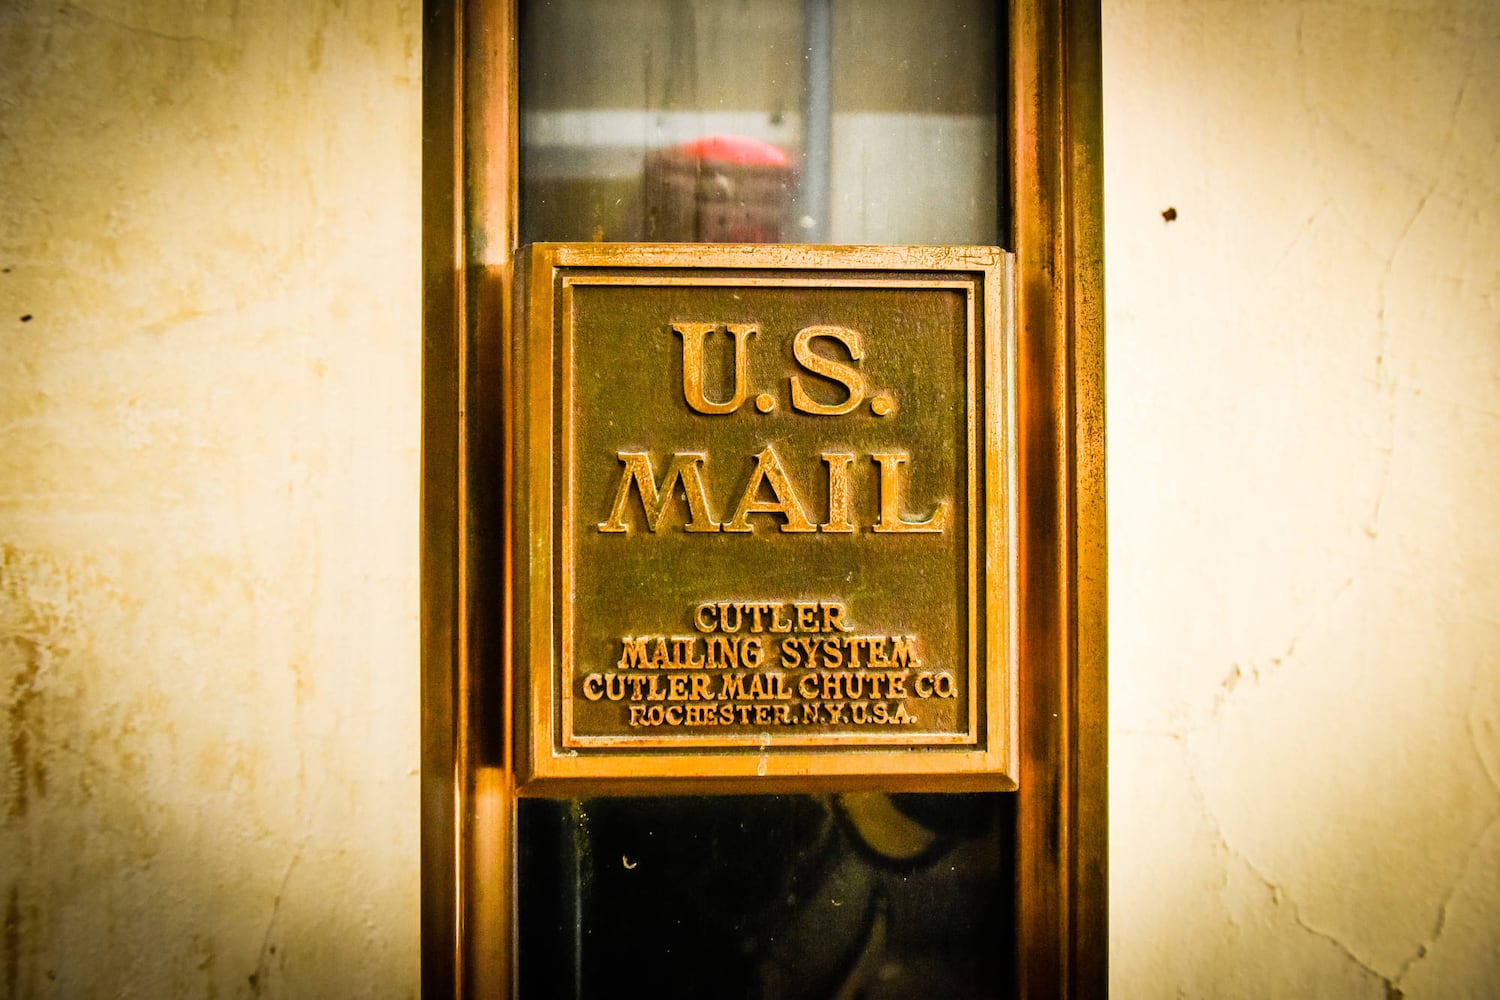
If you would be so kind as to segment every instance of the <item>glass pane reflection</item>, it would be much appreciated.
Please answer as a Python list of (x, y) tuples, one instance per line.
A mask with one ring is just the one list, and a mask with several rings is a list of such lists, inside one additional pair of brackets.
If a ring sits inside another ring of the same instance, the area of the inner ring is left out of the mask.
[(782, 998), (792, 1000), (823, 998), (998, 997), (1010, 994), (1011, 877), (1003, 859), (1011, 857), (1014, 797), (1003, 795), (775, 796), (523, 801), (520, 828), (522, 996)]
[[(997, 193), (1001, 168), (997, 60), (1000, 6), (980, 0), (916, 4), (895, 0), (554, 0), (521, 4), (521, 241), (565, 240), (993, 244), (1001, 239)], [(747, 230), (736, 218), (759, 220)]]

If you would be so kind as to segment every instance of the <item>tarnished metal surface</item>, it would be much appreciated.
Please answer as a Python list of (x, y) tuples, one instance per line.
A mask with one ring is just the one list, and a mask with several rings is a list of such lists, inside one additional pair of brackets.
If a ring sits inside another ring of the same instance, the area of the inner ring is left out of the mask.
[(526, 442), (531, 474), (531, 777), (741, 778), (905, 774), (1011, 786), (1011, 511), (1006, 277), (1008, 257), (986, 248), (908, 250), (542, 245), (531, 259)]

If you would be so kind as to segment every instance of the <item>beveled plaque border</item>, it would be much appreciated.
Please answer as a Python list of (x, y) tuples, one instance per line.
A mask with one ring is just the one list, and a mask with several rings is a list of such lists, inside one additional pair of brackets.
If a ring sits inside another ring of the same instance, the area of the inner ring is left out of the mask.
[[(529, 540), (518, 576), (527, 580), (526, 599), (517, 608), (524, 648), (516, 650), (521, 690), (529, 699), (518, 717), (518, 794), (585, 794), (607, 780), (610, 794), (691, 788), (694, 792), (822, 791), (833, 778), (890, 789), (960, 790), (1015, 789), (1015, 451), (1009, 429), (1014, 424), (1012, 256), (988, 247), (809, 247), (793, 245), (538, 244), (526, 259), (525, 343), (516, 367), (518, 397), (526, 400), (525, 419), (516, 424), (515, 461), (526, 466), (525, 501), (516, 530)], [(571, 644), (572, 540), (572, 287), (588, 284), (832, 288), (949, 288), (965, 292), (965, 416), (967, 604), (969, 718), (966, 732), (914, 734), (846, 733), (794, 736), (577, 737), (568, 727), (573, 671)]]
[[(574, 581), (574, 442), (574, 335), (572, 290), (578, 286), (796, 288), (861, 289), (944, 289), (965, 292), (965, 456), (967, 489), (964, 510), (966, 560), (965, 613), (968, 634), (965, 643), (966, 692), (991, 691), (981, 667), (978, 624), (994, 600), (982, 594), (978, 571), (980, 550), (974, 526), (979, 509), (978, 481), (984, 476), (975, 474), (982, 428), (974, 404), (981, 355), (1005, 357), (1011, 338), (998, 346), (990, 343), (993, 327), (978, 329), (982, 313), (975, 299), (993, 273), (981, 272), (964, 279), (932, 279), (919, 272), (908, 278), (862, 277), (845, 272), (812, 277), (793, 267), (765, 278), (741, 273), (708, 274), (654, 273), (655, 265), (632, 274), (561, 273), (553, 291), (561, 290), (562, 300), (551, 322), (557, 328), (561, 397), (555, 409), (560, 418), (560, 476), (568, 481), (560, 499), (560, 594), (572, 593)], [(561, 599), (556, 684), (552, 690), (558, 701), (555, 723), (559, 724), (562, 750), (614, 747), (629, 747), (695, 751), (765, 746), (783, 754), (791, 747), (861, 747), (886, 744), (905, 748), (980, 743), (979, 700), (970, 696), (964, 733), (882, 733), (875, 731), (776, 736), (689, 733), (668, 737), (590, 736), (573, 733), (573, 685), (578, 676), (572, 647), (574, 605)], [(986, 704), (986, 720), (993, 720), (997, 709), (1009, 717), (1010, 699)], [(542, 337), (543, 315), (531, 316), (532, 336)], [(545, 257), (552, 248), (540, 247), (537, 255)], [(682, 254), (687, 261), (694, 258), (691, 247)], [(788, 247), (770, 247), (779, 253)]]

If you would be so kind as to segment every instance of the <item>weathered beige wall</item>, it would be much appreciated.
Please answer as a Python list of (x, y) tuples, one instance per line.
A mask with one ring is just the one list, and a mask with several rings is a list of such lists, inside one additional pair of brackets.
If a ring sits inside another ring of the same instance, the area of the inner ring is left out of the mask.
[[(418, 8), (414, 0), (13, 0), (0, 8), (0, 728), (0, 996), (401, 996), (415, 992), (417, 955)], [(1112, 554), (1112, 981), (1119, 996), (1490, 996), (1500, 966), (1500, 197), (1500, 9), (1491, 3), (1105, 2)]]
[(417, 714), (420, 29), (417, 0), (12, 0), (0, 6), (0, 714), (0, 997), (405, 996), (417, 988)]
[(1293, 3), (1109, 0), (1104, 4), (1111, 537), (1111, 979), (1120, 997), (1493, 997), (1500, 988), (1500, 200), (1500, 7), (1490, 0)]

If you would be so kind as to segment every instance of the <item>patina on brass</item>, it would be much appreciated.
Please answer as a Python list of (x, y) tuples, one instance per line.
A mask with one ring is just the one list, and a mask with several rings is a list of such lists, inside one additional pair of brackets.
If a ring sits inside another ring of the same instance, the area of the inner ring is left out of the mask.
[(524, 393), (529, 405), (521, 448), (527, 467), (529, 738), (522, 783), (577, 779), (698, 779), (790, 787), (823, 775), (921, 778), (921, 786), (1014, 788), (1011, 414), (1008, 255), (991, 248), (642, 247), (591, 245), (541, 245), (531, 250)]

